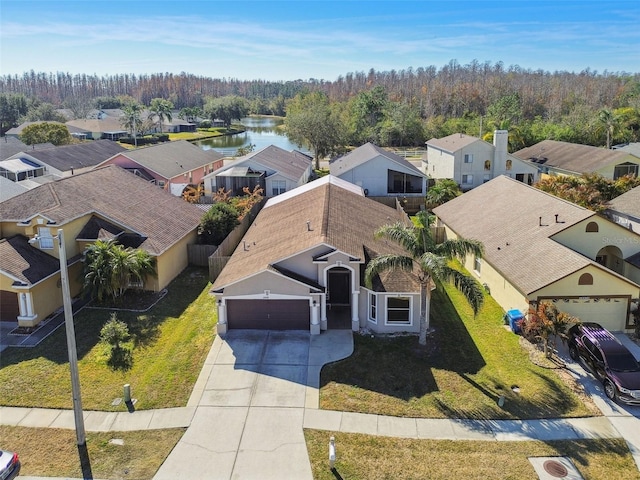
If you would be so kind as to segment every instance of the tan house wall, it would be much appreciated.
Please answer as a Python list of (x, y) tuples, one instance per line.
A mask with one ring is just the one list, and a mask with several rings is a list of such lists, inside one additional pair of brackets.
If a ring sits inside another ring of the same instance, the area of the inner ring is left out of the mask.
[(630, 154), (616, 161), (616, 162), (599, 169), (596, 173), (599, 173), (606, 178), (613, 179), (615, 168), (618, 165), (625, 163), (630, 163), (640, 165), (640, 162), (638, 161), (638, 157)]
[(156, 291), (162, 290), (181, 272), (188, 266), (188, 252), (187, 245), (196, 243), (197, 235), (196, 229), (187, 235), (181, 240), (177, 242), (169, 249), (163, 253), (160, 257), (156, 257), (158, 278), (149, 277), (145, 281), (145, 289)]

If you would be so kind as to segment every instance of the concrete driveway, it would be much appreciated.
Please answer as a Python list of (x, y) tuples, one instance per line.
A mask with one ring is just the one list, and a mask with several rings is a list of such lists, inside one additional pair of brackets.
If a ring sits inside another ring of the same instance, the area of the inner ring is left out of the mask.
[(303, 433), (304, 407), (317, 408), (319, 372), (322, 365), (336, 356), (342, 358), (351, 354), (353, 347), (350, 331), (323, 332), (319, 337), (302, 331), (265, 331), (237, 330), (228, 332), (224, 339), (216, 338), (205, 367), (189, 403), (197, 406), (191, 425), (154, 477), (155, 480), (196, 479), (279, 479), (312, 480), (312, 474)]

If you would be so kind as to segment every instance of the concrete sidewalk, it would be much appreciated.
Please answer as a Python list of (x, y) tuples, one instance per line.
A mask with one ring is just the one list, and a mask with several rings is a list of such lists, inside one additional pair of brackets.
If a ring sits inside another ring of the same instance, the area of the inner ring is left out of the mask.
[[(603, 413), (603, 417), (524, 420), (470, 420), (405, 418), (346, 412), (319, 410), (319, 379), (322, 365), (351, 355), (354, 346), (351, 331), (328, 331), (319, 336), (290, 332), (233, 333), (225, 340), (216, 338), (186, 407), (129, 412), (84, 412), (86, 431), (109, 432), (186, 427), (187, 431), (153, 479), (158, 480), (178, 478), (214, 478), (274, 478), (311, 479), (311, 472), (302, 428), (418, 439), (503, 441), (624, 438), (640, 470), (640, 407), (626, 407), (611, 402), (604, 395), (601, 384), (570, 359), (564, 350), (560, 352), (570, 371), (585, 387)], [(74, 428), (73, 412), (69, 410), (0, 407), (0, 424), (30, 427)]]

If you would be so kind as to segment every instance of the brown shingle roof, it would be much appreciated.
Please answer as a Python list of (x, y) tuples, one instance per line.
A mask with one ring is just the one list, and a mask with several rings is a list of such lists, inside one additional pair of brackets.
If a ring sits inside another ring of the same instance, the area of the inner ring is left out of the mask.
[[(485, 259), (524, 294), (529, 294), (592, 263), (589, 259), (563, 246), (550, 238), (560, 231), (596, 214), (591, 211), (575, 205), (505, 176), (500, 176), (434, 209), (434, 213), (459, 236), (481, 241), (485, 248)], [(556, 223), (556, 214), (560, 223)]]
[(60, 264), (58, 259), (45, 253), (40, 250), (29, 245), (26, 237), (19, 235), (6, 239), (0, 240), (0, 270), (17, 281), (27, 285), (36, 283), (41, 280), (51, 275), (60, 269)]
[(198, 226), (202, 213), (200, 209), (137, 177), (116, 166), (106, 166), (88, 172), (45, 184), (0, 203), (0, 221), (4, 222), (11, 221), (20, 222), (39, 214), (60, 225), (90, 214), (96, 214), (112, 223), (133, 231), (148, 239), (140, 246), (153, 255), (159, 255)]
[(513, 154), (524, 160), (541, 166), (552, 167), (579, 174), (594, 172), (614, 163), (630, 157), (630, 153), (619, 150), (610, 150), (603, 148), (552, 140), (545, 140), (536, 144), (518, 151)]
[(312, 158), (299, 151), (294, 151), (290, 152), (274, 145), (270, 145), (258, 151), (239, 158), (239, 159), (231, 164), (232, 167), (237, 166), (248, 160), (257, 163), (277, 172), (293, 181), (297, 181), (302, 178), (306, 170), (311, 166)]
[[(355, 193), (354, 186), (332, 176), (327, 176), (288, 192), (269, 201), (261, 211), (215, 283), (213, 290), (218, 289), (269, 268), (283, 259), (317, 246), (327, 245), (327, 250), (338, 250), (365, 262), (365, 251), (379, 253), (404, 253), (400, 246), (374, 237), (374, 232), (381, 226), (399, 221), (400, 217), (396, 210), (369, 199), (360, 193)], [(385, 288), (389, 291), (417, 291), (418, 287), (406, 274), (387, 276)], [(397, 281), (393, 285), (389, 283), (392, 279)]]

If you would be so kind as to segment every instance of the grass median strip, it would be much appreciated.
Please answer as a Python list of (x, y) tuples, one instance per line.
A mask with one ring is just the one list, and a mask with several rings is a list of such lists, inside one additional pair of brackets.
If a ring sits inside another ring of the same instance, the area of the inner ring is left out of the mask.
[[(585, 479), (639, 480), (640, 475), (623, 439), (596, 440), (499, 442), (491, 441), (455, 441), (404, 439), (313, 430), (305, 430), (305, 437), (312, 466), (313, 476), (315, 480), (356, 479), (401, 479), (405, 480), (420, 479), (441, 480), (460, 479), (499, 479), (535, 480), (539, 478), (527, 457), (548, 456), (568, 456)], [(335, 473), (330, 470), (328, 460), (328, 445), (330, 436), (335, 436), (337, 457)]]

